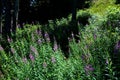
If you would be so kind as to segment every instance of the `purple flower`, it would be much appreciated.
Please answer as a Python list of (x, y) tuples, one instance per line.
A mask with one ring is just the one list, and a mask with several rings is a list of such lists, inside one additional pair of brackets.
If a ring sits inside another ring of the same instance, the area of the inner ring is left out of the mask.
[(35, 41), (34, 34), (32, 32), (32, 41)]
[(54, 46), (53, 50), (56, 51), (57, 51), (58, 47), (57, 43), (54, 43)]
[(120, 49), (120, 40), (119, 40), (116, 45), (116, 47), (115, 45), (116, 49)]
[(34, 57), (30, 52), (29, 57), (31, 61), (34, 61)]
[(56, 61), (55, 57), (51, 57), (51, 62), (53, 63), (57, 62)]
[(89, 59), (90, 55), (88, 54), (82, 54), (81, 57), (83, 61), (87, 61)]
[(120, 47), (120, 39), (115, 46), (114, 48), (114, 52), (115, 54), (119, 53)]
[(42, 34), (41, 30), (37, 29), (39, 30), (36, 30), (36, 33), (41, 36)]
[(40, 40), (39, 38), (37, 42), (39, 43), (37, 44), (39, 44), (43, 43), (42, 42), (41, 38)]
[(12, 41), (12, 39), (8, 37), (7, 39), (10, 44)]
[(89, 65), (86, 65), (84, 69), (87, 75), (90, 73), (88, 72), (93, 72), (94, 71), (94, 67), (93, 69), (92, 65), (88, 64)]
[(74, 34), (73, 31), (71, 35), (72, 37), (73, 38), (74, 38)]
[(2, 46), (0, 44), (0, 51), (4, 50)]
[(11, 48), (11, 51), (14, 55), (15, 51), (14, 48)]
[(109, 62), (107, 58), (106, 60), (106, 64), (109, 64)]
[(72, 40), (72, 39), (68, 37), (68, 41), (71, 42)]
[(43, 62), (43, 68), (46, 68), (47, 67), (47, 63), (45, 62)]
[(38, 51), (37, 50), (34, 46), (30, 46), (31, 51), (35, 53), (37, 55), (38, 55)]
[(97, 37), (96, 33), (95, 35), (94, 33), (94, 39), (98, 38)]
[(27, 58), (25, 57), (22, 59), (25, 64), (27, 62)]
[(51, 42), (50, 41), (49, 35), (46, 31), (44, 35), (47, 42)]

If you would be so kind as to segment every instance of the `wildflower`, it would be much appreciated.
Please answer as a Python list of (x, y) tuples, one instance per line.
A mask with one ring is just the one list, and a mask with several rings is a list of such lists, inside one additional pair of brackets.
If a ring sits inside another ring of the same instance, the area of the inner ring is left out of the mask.
[(73, 40), (69, 37), (68, 36), (68, 41), (71, 42)]
[(46, 31), (44, 35), (47, 42), (51, 42), (50, 41), (49, 35)]
[(12, 39), (8, 37), (7, 39), (10, 44), (12, 41)]
[(47, 63), (45, 62), (43, 62), (43, 68), (46, 68), (47, 67)]
[(36, 32), (37, 34), (41, 36), (42, 34), (41, 30), (37, 29)]
[(54, 45), (54, 46), (53, 50), (56, 51), (57, 51), (58, 47), (56, 42)]
[(71, 35), (72, 37), (73, 38), (74, 38), (74, 34), (73, 31)]
[(25, 57), (22, 59), (25, 64), (27, 62), (27, 58)]
[(51, 57), (51, 62), (53, 63), (57, 62), (56, 61), (55, 57)]
[(87, 75), (89, 72), (93, 72), (94, 71), (94, 67), (93, 69), (92, 65), (88, 64), (89, 65), (86, 65), (84, 69)]
[(35, 41), (34, 34), (32, 32), (32, 41)]
[(42, 42), (41, 38), (40, 40), (39, 38), (37, 42), (39, 43), (37, 44), (39, 44), (43, 43)]
[(90, 56), (89, 54), (82, 54), (81, 56), (82, 60), (87, 61), (88, 61), (88, 60)]
[(3, 49), (3, 48), (0, 44), (0, 51), (4, 50)]
[(31, 51), (35, 53), (37, 55), (38, 55), (38, 51), (37, 50), (34, 46), (30, 46)]
[(94, 33), (94, 39), (98, 38), (97, 37), (96, 33), (95, 35)]
[(109, 64), (109, 62), (107, 58), (106, 60), (106, 64)]
[(34, 57), (30, 52), (29, 57), (31, 61), (34, 61)]
[(57, 43), (54, 37), (54, 46), (53, 50), (56, 51), (57, 51), (58, 47)]
[(15, 51), (14, 48), (11, 48), (11, 51), (14, 55)]
[(120, 39), (115, 46), (114, 51), (114, 53), (119, 53), (120, 47)]

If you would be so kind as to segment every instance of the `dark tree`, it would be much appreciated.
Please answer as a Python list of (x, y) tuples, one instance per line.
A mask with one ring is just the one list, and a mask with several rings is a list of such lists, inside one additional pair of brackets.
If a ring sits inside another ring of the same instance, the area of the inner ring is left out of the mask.
[(73, 0), (73, 4), (72, 15), (72, 21), (76, 21), (76, 17), (77, 13), (76, 14), (77, 6), (77, 0)]
[(19, 3), (19, 17), (18, 15), (19, 19), (19, 23), (22, 25), (20, 26), (23, 27), (22, 24), (25, 22), (29, 21), (30, 19), (29, 20), (30, 14), (29, 15), (30, 11), (30, 0), (20, 0)]
[(11, 26), (11, 4), (10, 0), (5, 0), (5, 25), (4, 25), (2, 33), (3, 33), (2, 36), (3, 34), (6, 39), (8, 34), (9, 37), (11, 34), (11, 30), (10, 32)]
[(116, 4), (120, 4), (120, 0), (116, 0)]
[(2, 32), (2, 0), (0, 0), (0, 35)]
[(19, 6), (19, 0), (15, 0), (14, 2), (14, 6), (13, 9), (14, 7), (13, 18), (13, 24), (12, 31), (14, 34), (15, 36), (17, 24), (18, 20), (18, 16)]

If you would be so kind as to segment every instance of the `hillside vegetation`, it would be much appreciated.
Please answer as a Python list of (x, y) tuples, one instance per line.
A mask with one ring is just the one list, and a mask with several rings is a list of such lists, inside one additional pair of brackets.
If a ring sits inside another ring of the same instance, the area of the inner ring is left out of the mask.
[[(71, 14), (66, 18), (59, 19), (53, 20), (49, 20), (49, 23), (44, 25), (36, 24), (38, 25), (30, 24), (25, 24), (23, 29), (18, 28), (17, 31), (16, 35), (16, 39), (8, 38), (9, 43), (11, 47), (10, 52), (6, 52), (0, 45), (0, 80), (120, 80), (120, 46), (120, 6), (119, 4), (115, 4), (115, 0), (93, 0), (91, 4), (90, 8), (79, 10), (77, 12), (77, 24), (71, 23)], [(1, 41), (4, 42), (0, 44), (6, 43), (5, 41)]]

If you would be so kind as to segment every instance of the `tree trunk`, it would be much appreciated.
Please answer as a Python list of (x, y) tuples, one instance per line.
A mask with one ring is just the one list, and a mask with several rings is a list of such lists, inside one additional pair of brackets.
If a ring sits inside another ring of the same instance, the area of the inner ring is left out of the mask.
[(0, 0), (0, 35), (2, 32), (2, 1)]
[(2, 32), (5, 38), (7, 38), (7, 36), (11, 36), (11, 30), (10, 32), (11, 26), (11, 4), (10, 0), (5, 0), (5, 26), (3, 28), (3, 32)]
[(77, 0), (73, 0), (73, 4), (72, 15), (72, 20), (73, 22), (76, 21), (76, 15), (77, 13), (76, 12), (77, 8), (76, 10), (77, 6)]
[(13, 19), (13, 24), (12, 31), (14, 34), (15, 36), (16, 30), (16, 29), (18, 21), (18, 17), (19, 5), (19, 0), (15, 0), (14, 2), (14, 6)]

